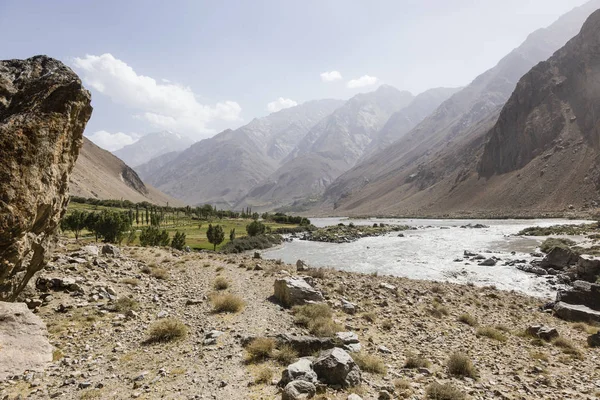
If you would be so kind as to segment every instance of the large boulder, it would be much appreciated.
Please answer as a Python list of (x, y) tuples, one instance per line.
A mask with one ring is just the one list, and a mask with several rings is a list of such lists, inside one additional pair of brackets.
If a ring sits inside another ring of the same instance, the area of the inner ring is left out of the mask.
[(554, 247), (544, 258), (541, 262), (540, 267), (545, 269), (552, 268), (557, 270), (561, 270), (567, 268), (567, 267), (576, 263), (578, 259), (578, 255), (570, 249), (566, 248), (558, 247)]
[(526, 332), (530, 335), (547, 341), (551, 341), (554, 339), (559, 337), (559, 333), (556, 329), (541, 325), (535, 325), (527, 328)]
[(312, 358), (302, 358), (289, 365), (282, 373), (281, 379), (278, 384), (280, 386), (285, 386), (289, 383), (295, 380), (301, 380), (310, 382), (314, 384), (318, 382), (317, 374), (313, 371), (312, 366)]
[(26, 371), (42, 371), (52, 360), (53, 349), (48, 340), (46, 326), (41, 319), (30, 311), (25, 303), (14, 303), (0, 302), (0, 382), (8, 377), (22, 374)]
[(592, 323), (600, 323), (600, 312), (592, 309), (584, 305), (576, 304), (572, 304), (561, 302), (557, 302), (554, 306), (554, 311), (557, 316), (562, 319), (569, 321), (576, 321)]
[(320, 302), (324, 300), (322, 294), (317, 290), (308, 284), (304, 279), (295, 277), (283, 277), (275, 280), (274, 287), (274, 294), (277, 299), (282, 304), (288, 307), (296, 305), (302, 305), (311, 302)]
[(90, 94), (83, 86), (77, 75), (61, 62), (45, 56), (38, 56), (23, 60), (10, 60), (0, 61), (0, 300), (14, 301), (32, 276), (43, 267), (45, 253), (53, 238), (68, 202), (69, 175), (77, 159), (82, 142), (82, 134), (92, 111)]
[(358, 366), (347, 352), (338, 347), (321, 352), (313, 363), (313, 369), (316, 373), (320, 381), (332, 385), (340, 385), (344, 387), (358, 386), (361, 382), (361, 372)]
[(597, 311), (600, 311), (600, 285), (582, 281), (574, 281), (571, 288), (564, 290), (560, 290), (557, 292), (556, 301), (566, 303), (583, 305)]
[(576, 269), (576, 273), (579, 279), (591, 282), (595, 282), (597, 278), (600, 273), (600, 259), (595, 257), (585, 255), (581, 255), (578, 259)]
[(307, 381), (301, 380), (296, 380), (298, 381), (293, 381), (286, 385), (282, 393), (282, 400), (300, 400), (309, 399), (314, 397), (316, 393), (316, 386), (312, 383)]

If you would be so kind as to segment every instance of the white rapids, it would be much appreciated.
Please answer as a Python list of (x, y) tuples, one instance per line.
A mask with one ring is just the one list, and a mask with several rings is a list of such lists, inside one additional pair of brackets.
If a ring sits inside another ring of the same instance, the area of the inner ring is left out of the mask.
[[(526, 227), (535, 226), (543, 227), (560, 224), (578, 224), (590, 222), (561, 219), (527, 220), (444, 220), (422, 219), (369, 219), (315, 218), (310, 221), (319, 227), (351, 222), (357, 225), (369, 225), (379, 223), (415, 226), (417, 230), (403, 231), (404, 237), (398, 237), (398, 233), (391, 233), (385, 236), (364, 238), (354, 242), (340, 244), (306, 241), (295, 239), (280, 246), (263, 252), (263, 257), (269, 259), (281, 259), (287, 263), (294, 263), (300, 258), (313, 267), (329, 267), (341, 270), (399, 276), (418, 279), (464, 283), (470, 282), (476, 285), (494, 285), (501, 290), (514, 290), (538, 297), (549, 298), (553, 296), (558, 286), (548, 283), (546, 278), (523, 272), (512, 266), (503, 265), (507, 260), (533, 260), (530, 253), (535, 251), (545, 237), (520, 237), (515, 234)], [(503, 259), (494, 266), (482, 266), (462, 258), (465, 250), (488, 257), (495, 256)], [(477, 229), (460, 228), (468, 224), (482, 224), (490, 227)]]

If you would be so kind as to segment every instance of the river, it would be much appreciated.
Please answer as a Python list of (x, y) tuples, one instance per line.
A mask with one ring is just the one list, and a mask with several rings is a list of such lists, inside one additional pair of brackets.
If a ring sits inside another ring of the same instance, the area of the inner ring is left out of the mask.
[[(531, 226), (548, 226), (560, 224), (578, 224), (590, 222), (561, 219), (527, 220), (445, 220), (423, 219), (369, 219), (315, 218), (310, 221), (320, 227), (352, 222), (356, 225), (371, 225), (377, 223), (408, 225), (418, 229), (401, 232), (405, 235), (400, 238), (396, 232), (384, 236), (364, 238), (354, 242), (339, 244), (294, 240), (276, 248), (264, 251), (263, 257), (269, 259), (281, 259), (287, 263), (294, 263), (300, 258), (313, 267), (327, 267), (348, 271), (407, 277), (407, 278), (475, 284), (480, 286), (493, 285), (502, 290), (513, 290), (543, 298), (553, 298), (558, 286), (548, 283), (546, 278), (523, 272), (512, 266), (503, 265), (506, 261), (518, 259), (532, 260), (532, 254), (545, 237), (520, 237), (514, 235), (524, 228)], [(503, 259), (494, 266), (480, 266), (475, 262), (463, 259), (465, 249), (488, 257), (495, 256)], [(482, 224), (490, 227), (476, 229), (460, 227), (469, 224)]]

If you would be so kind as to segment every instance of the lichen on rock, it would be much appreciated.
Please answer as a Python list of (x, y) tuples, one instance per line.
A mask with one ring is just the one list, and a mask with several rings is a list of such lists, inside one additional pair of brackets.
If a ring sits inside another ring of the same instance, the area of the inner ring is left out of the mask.
[(82, 142), (84, 128), (92, 113), (91, 96), (75, 73), (61, 62), (46, 56), (37, 56), (24, 60), (0, 60), (0, 300), (14, 301), (31, 277), (43, 267), (45, 253), (64, 213), (68, 202), (68, 189), (69, 175), (76, 161)]

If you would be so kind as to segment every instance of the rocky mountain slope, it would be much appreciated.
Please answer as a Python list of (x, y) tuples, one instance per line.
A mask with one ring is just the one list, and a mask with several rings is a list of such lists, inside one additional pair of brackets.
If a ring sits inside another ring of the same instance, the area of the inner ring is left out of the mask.
[(172, 151), (153, 158), (147, 162), (136, 167), (134, 169), (138, 174), (142, 180), (146, 181), (151, 178), (157, 174), (169, 163), (175, 160), (179, 155), (182, 151)]
[(446, 100), (454, 94), (458, 92), (461, 88), (435, 88), (426, 91), (418, 95), (411, 101), (409, 105), (392, 115), (382, 129), (378, 132), (362, 155), (361, 160), (366, 159), (390, 146), (393, 143), (400, 139), (414, 127), (429, 115)]
[(254, 120), (237, 130), (227, 130), (209, 139), (200, 141), (181, 153), (177, 158), (164, 166), (159, 172), (148, 177), (148, 182), (165, 192), (174, 196), (190, 204), (209, 203), (224, 208), (231, 208), (244, 196), (251, 187), (264, 179), (277, 169), (280, 163), (298, 144), (312, 127), (344, 103), (339, 100), (320, 100), (309, 102), (273, 113), (266, 117)]
[[(499, 62), (497, 66), (478, 77), (468, 86), (443, 103), (435, 112), (389, 148), (365, 161), (343, 175), (330, 186), (325, 194), (326, 201), (320, 212), (343, 214), (443, 214), (445, 210), (462, 210), (467, 214), (470, 205), (481, 211), (495, 209), (499, 212), (511, 212), (518, 208), (524, 209), (535, 204), (541, 209), (553, 203), (527, 201), (520, 196), (513, 197), (513, 203), (492, 188), (496, 185), (485, 185), (483, 180), (471, 180), (469, 194), (458, 195), (465, 187), (464, 182), (475, 169), (485, 141), (485, 135), (495, 124), (501, 108), (515, 88), (518, 79), (538, 62), (548, 57), (579, 32), (581, 26), (588, 16), (600, 6), (600, 1), (594, 0), (566, 14), (549, 27), (535, 32), (529, 36), (525, 42)], [(522, 188), (526, 190), (541, 186), (534, 180), (529, 180)], [(523, 97), (524, 93), (519, 91), (517, 96)], [(494, 202), (478, 201), (484, 198)], [(502, 181), (506, 176), (495, 178)], [(535, 90), (531, 85), (526, 90)], [(537, 148), (538, 143), (531, 143)]]
[(376, 91), (357, 95), (352, 98), (332, 114), (313, 127), (280, 167), (273, 174), (253, 188), (237, 207), (251, 206), (256, 209), (271, 209), (292, 204), (321, 194), (328, 184), (345, 171), (352, 167), (362, 155), (375, 136), (388, 120), (392, 114), (406, 107), (415, 98), (409, 92), (401, 91), (387, 85), (382, 85)]
[(83, 132), (92, 112), (90, 93), (84, 88), (80, 79), (72, 70), (59, 61), (45, 56), (38, 56), (23, 60), (0, 60), (0, 301), (13, 301), (35, 273), (43, 268), (46, 252), (50, 247), (68, 203), (68, 179), (79, 153)]
[[(106, 254), (93, 244), (82, 248), (71, 242), (55, 256), (36, 286), (27, 293), (38, 314), (48, 325), (50, 343), (56, 348), (52, 365), (44, 373), (20, 372), (0, 387), (8, 399), (93, 398), (195, 399), (200, 396), (216, 399), (289, 399), (278, 382), (290, 369), (321, 391), (320, 397), (333, 400), (362, 399), (425, 399), (433, 384), (453, 387), (453, 398), (494, 399), (596, 399), (594, 386), (600, 378), (597, 366), (598, 349), (587, 346), (589, 336), (598, 329), (586, 324), (563, 321), (539, 309), (547, 301), (489, 287), (481, 287), (311, 268), (303, 271), (274, 260), (254, 260), (251, 255), (229, 255), (202, 253), (185, 253), (165, 248), (126, 248)], [(275, 284), (292, 276), (298, 282), (308, 282), (296, 296), (312, 292), (323, 293), (332, 315), (307, 328), (297, 323), (298, 315), (274, 301)], [(321, 355), (332, 346), (339, 346), (342, 364), (332, 363), (332, 370), (319, 368), (303, 356)], [(357, 367), (346, 351), (353, 357), (360, 370), (359, 387), (343, 388), (328, 385), (335, 376), (347, 377), (346, 366)], [(238, 311), (218, 312), (215, 305), (224, 295), (243, 301)], [(545, 340), (524, 333), (528, 328), (541, 325), (547, 326)], [(448, 361), (457, 353), (469, 364), (462, 374)], [(151, 341), (155, 327), (164, 327), (165, 341)], [(226, 289), (215, 290), (215, 282), (226, 282)], [(322, 327), (321, 338), (315, 337), (315, 327)], [(254, 346), (251, 338), (262, 338)], [(175, 330), (184, 323), (184, 331)]]
[(183, 151), (194, 143), (194, 140), (186, 136), (169, 131), (162, 131), (148, 134), (142, 137), (136, 142), (113, 152), (118, 158), (122, 160), (128, 165), (134, 168), (149, 161), (154, 158), (174, 151)]
[(161, 205), (184, 205), (181, 201), (175, 199), (144, 183), (139, 177), (137, 173), (121, 160), (111, 153), (97, 146), (84, 136), (82, 148), (70, 178), (69, 188), (71, 195), (88, 198), (109, 199), (124, 199), (136, 202), (146, 201)]

